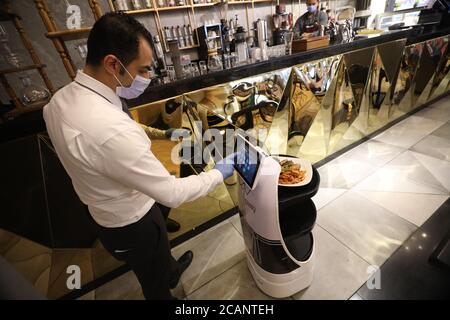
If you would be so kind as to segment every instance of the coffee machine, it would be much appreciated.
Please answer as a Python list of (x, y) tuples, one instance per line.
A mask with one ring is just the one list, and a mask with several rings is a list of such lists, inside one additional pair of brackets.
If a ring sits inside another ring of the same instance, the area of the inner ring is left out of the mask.
[(276, 6), (276, 13), (272, 16), (274, 29), (273, 32), (273, 45), (277, 45), (284, 44), (286, 35), (289, 30), (292, 30), (293, 24), (293, 17), (292, 13), (286, 13), (285, 4), (280, 4)]

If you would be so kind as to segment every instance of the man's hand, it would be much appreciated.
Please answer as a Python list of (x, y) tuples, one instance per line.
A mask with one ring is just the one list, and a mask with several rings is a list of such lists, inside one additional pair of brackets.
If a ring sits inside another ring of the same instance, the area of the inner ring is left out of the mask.
[(234, 153), (227, 157), (217, 162), (214, 168), (220, 171), (222, 175), (224, 180), (232, 176), (234, 171), (234, 166), (236, 154)]
[(171, 128), (167, 130), (166, 129), (165, 134), (166, 138), (173, 140), (178, 140), (181, 138), (186, 138), (190, 136), (191, 134), (189, 130), (180, 128)]

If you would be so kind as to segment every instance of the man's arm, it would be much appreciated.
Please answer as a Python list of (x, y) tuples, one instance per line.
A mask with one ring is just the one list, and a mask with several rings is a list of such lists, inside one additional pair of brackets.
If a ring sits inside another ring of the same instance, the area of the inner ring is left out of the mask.
[(141, 192), (148, 195), (156, 201), (168, 207), (177, 207), (183, 203), (195, 200), (206, 195), (214, 189), (217, 185), (223, 181), (223, 177), (220, 171), (214, 169), (197, 175), (193, 175), (185, 178), (177, 178), (169, 173), (153, 154), (150, 149), (149, 142), (143, 139), (142, 135), (138, 130), (130, 129), (111, 138), (102, 145), (99, 151), (99, 157), (96, 164), (97, 170), (116, 181)]

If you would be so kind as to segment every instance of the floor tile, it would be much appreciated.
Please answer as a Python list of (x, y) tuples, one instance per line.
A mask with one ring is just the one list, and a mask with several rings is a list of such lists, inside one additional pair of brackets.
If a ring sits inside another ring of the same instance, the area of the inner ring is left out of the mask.
[(232, 224), (242, 237), (243, 232), (242, 231), (242, 226), (240, 220), (240, 218), (239, 214), (236, 214), (229, 218), (229, 222), (232, 223)]
[(385, 192), (375, 192), (366, 191), (358, 193), (361, 195), (375, 203), (405, 219), (417, 226), (421, 226), (449, 197), (445, 195), (435, 195), (411, 193)]
[(342, 195), (343, 193), (347, 191), (347, 189), (324, 188), (320, 188), (318, 192), (312, 199), (315, 205), (317, 210), (319, 210), (335, 199)]
[(359, 294), (355, 293), (349, 300), (353, 300), (360, 301), (364, 300)]
[(380, 269), (381, 279), (381, 288), (377, 290), (370, 290), (367, 286), (363, 286), (358, 290), (358, 294), (364, 299), (369, 300), (391, 300), (395, 299), (412, 300), (447, 300), (450, 296), (450, 273), (448, 268), (443, 265), (439, 265), (433, 258), (448, 241), (448, 233), (450, 229), (450, 200), (448, 200), (434, 213), (432, 217), (407, 240)]
[(418, 160), (416, 155), (409, 151), (405, 152), (383, 167), (379, 169), (370, 176), (355, 186), (356, 190), (391, 192), (424, 193), (429, 194), (448, 194), (448, 191), (434, 175)]
[(417, 116), (411, 116), (387, 130), (383, 132), (374, 138), (374, 140), (382, 142), (396, 146), (404, 148), (409, 148), (434, 131), (444, 124), (448, 120), (443, 121), (433, 120)]
[[(450, 119), (450, 107), (445, 107), (444, 103), (439, 103), (426, 108), (414, 114), (416, 116), (439, 121), (449, 121)], [(450, 104), (450, 102), (447, 102), (447, 104)]]
[(315, 263), (314, 278), (310, 287), (294, 295), (293, 299), (347, 299), (368, 279), (370, 275), (368, 271), (369, 264), (337, 240), (326, 231), (319, 226), (315, 226), (314, 230), (316, 257)]
[(341, 158), (337, 158), (318, 169), (321, 178), (320, 185), (321, 188), (349, 189), (350, 188), (367, 177), (376, 170), (376, 167), (362, 161), (351, 159)]
[(194, 254), (194, 258), (192, 264), (182, 275), (181, 280), (185, 293), (188, 295), (239, 261), (245, 258), (243, 238), (230, 222), (224, 220), (224, 222), (206, 231), (175, 248), (171, 251), (176, 259), (188, 250), (192, 250)]
[(132, 272), (127, 272), (121, 276), (111, 281), (96, 289), (95, 295), (97, 300), (122, 300), (126, 299), (135, 300), (143, 300), (144, 298), (141, 287), (134, 273)]
[(440, 184), (446, 188), (450, 195), (450, 162), (434, 158), (420, 153), (412, 152), (413, 156), (428, 170), (435, 179), (439, 181)]
[(387, 163), (393, 159), (401, 153), (405, 151), (405, 149), (389, 144), (384, 143), (374, 140), (369, 140), (349, 151), (340, 157), (342, 159), (352, 159), (362, 161), (377, 167), (379, 167)]
[(429, 135), (422, 140), (411, 148), (410, 150), (420, 153), (428, 155), (446, 161), (450, 161), (450, 139), (446, 139), (433, 135)]
[(318, 216), (317, 223), (337, 239), (350, 248), (367, 262), (374, 265), (380, 266), (407, 238), (416, 228), (414, 225), (381, 207), (369, 201), (360, 195), (352, 191), (349, 191), (318, 212)]
[(93, 290), (89, 292), (82, 296), (77, 299), (78, 300), (95, 300), (96, 296), (95, 298), (95, 290)]
[(450, 121), (446, 123), (433, 132), (432, 135), (446, 139), (450, 140)]
[(225, 300), (263, 300), (272, 299), (272, 298), (263, 293), (257, 286), (247, 266), (247, 261), (244, 259), (221, 274), (216, 278), (206, 284), (195, 291), (186, 298), (189, 300), (218, 300), (216, 299)]

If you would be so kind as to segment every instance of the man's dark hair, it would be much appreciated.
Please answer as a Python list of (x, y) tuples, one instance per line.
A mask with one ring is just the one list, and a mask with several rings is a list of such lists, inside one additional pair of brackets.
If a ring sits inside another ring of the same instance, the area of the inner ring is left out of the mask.
[(104, 15), (95, 23), (90, 32), (87, 43), (88, 48), (88, 52), (86, 60), (86, 64), (96, 66), (100, 65), (104, 57), (110, 54), (114, 55), (126, 66), (139, 56), (139, 40), (141, 37), (148, 41), (152, 48), (152, 37), (149, 31), (136, 19), (125, 13), (118, 13), (112, 12)]

